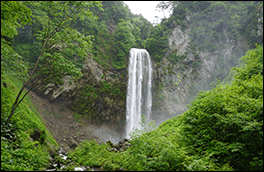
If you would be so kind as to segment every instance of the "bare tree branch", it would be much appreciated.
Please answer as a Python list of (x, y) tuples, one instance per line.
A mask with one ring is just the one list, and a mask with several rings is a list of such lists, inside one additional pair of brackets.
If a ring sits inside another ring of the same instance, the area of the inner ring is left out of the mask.
[(5, 133), (9, 133), (15, 130), (20, 129), (22, 128), (16, 127), (15, 128), (1, 132), (1, 135)]

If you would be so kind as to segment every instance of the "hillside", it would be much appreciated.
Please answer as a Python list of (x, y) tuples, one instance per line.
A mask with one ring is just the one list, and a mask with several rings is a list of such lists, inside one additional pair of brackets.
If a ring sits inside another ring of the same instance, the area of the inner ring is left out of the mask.
[[(126, 4), (120, 1), (1, 1), (1, 170), (43, 170), (52, 166), (51, 157), (66, 164), (66, 170), (73, 170), (73, 166), (102, 167), (109, 170), (262, 170), (263, 164), (263, 139), (263, 1), (236, 1), (232, 2), (206, 1), (171, 1), (161, 2), (157, 8), (161, 10), (172, 10), (172, 16), (162, 19), (161, 23), (154, 26), (142, 16), (132, 14)], [(147, 130), (134, 132), (130, 140), (125, 139), (126, 116), (129, 52), (130, 48), (142, 48), (148, 51), (153, 66), (151, 119), (155, 124), (148, 124), (143, 120), (143, 126)], [(68, 161), (57, 159), (58, 147), (68, 151)]]
[(19, 89), (22, 85), (21, 81), (18, 80), (8, 73), (12, 71), (1, 71), (1, 169), (9, 171), (23, 171), (40, 170), (46, 168), (49, 157), (49, 153), (53, 153), (59, 146), (56, 141), (53, 137), (50, 132), (45, 126), (43, 119), (40, 115), (36, 110), (34, 106), (29, 97), (28, 97), (22, 102), (18, 108), (16, 113), (10, 123), (7, 123), (7, 116), (15, 99), (14, 95)]
[(242, 57), (243, 61), (242, 67), (238, 67), (231, 69), (235, 72), (229, 84), (218, 83), (214, 89), (204, 92), (200, 92), (197, 98), (192, 101), (188, 110), (181, 115), (168, 120), (162, 123), (157, 129), (153, 130), (153, 124), (142, 123), (146, 131), (138, 131), (133, 134), (130, 143), (133, 145), (125, 151), (109, 151), (111, 147), (118, 147), (108, 142), (99, 146), (94, 140), (89, 142), (84, 142), (72, 152), (68, 153), (68, 157), (80, 164), (86, 166), (101, 166), (107, 170), (118, 170), (120, 169), (132, 171), (190, 171), (257, 171), (262, 170), (263, 166), (263, 80), (263, 47), (259, 45), (256, 49), (249, 51)]
[[(145, 19), (141, 16), (133, 15), (123, 2), (112, 2), (102, 1), (103, 12), (94, 6), (91, 10), (99, 18), (95, 20), (87, 18), (83, 20), (79, 19), (69, 25), (85, 35), (93, 35), (93, 44), (89, 54), (81, 60), (77, 58), (71, 62), (81, 69), (82, 77), (76, 81), (66, 77), (41, 85), (37, 90), (42, 94), (52, 99), (59, 99), (65, 103), (76, 113), (85, 117), (94, 125), (119, 126), (112, 129), (121, 133), (124, 129), (125, 113), (125, 97), (127, 86), (128, 75), (127, 71), (129, 50), (134, 47), (147, 49), (152, 59), (154, 69), (153, 84), (153, 118), (158, 124), (163, 121), (181, 113), (187, 110), (187, 105), (197, 94), (201, 90), (205, 91), (211, 88), (210, 84), (220, 77), (222, 81), (228, 76), (230, 69), (238, 64), (238, 59), (249, 49), (254, 48), (255, 43), (263, 43), (263, 37), (262, 25), (263, 18), (262, 14), (263, 4), (258, 2), (238, 2), (234, 3), (224, 2), (180, 2), (176, 5), (173, 1), (159, 8), (166, 10), (170, 8), (173, 12), (170, 18), (161, 20), (163, 21), (154, 27)], [(38, 41), (34, 36), (34, 28), (40, 28), (40, 23), (36, 20), (32, 25), (26, 25), (24, 29), (20, 28), (14, 42), (14, 49), (28, 61), (33, 62), (37, 52), (34, 43)], [(72, 56), (71, 51), (67, 49), (66, 54), (68, 59)]]

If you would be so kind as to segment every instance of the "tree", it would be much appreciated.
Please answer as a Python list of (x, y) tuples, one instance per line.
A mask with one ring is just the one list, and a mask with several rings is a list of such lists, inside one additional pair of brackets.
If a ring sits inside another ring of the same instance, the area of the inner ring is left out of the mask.
[(142, 16), (142, 14), (138, 14), (140, 15), (135, 15), (135, 17), (133, 17), (131, 22), (137, 27), (140, 29), (140, 37), (143, 41), (144, 40), (149, 37), (150, 29), (153, 27), (149, 21)]
[(145, 48), (148, 49), (146, 50), (152, 54), (149, 54), (153, 57), (156, 62), (159, 62), (162, 58), (162, 57), (165, 53), (168, 47), (168, 32), (164, 26), (165, 25), (159, 24), (158, 23), (155, 27), (151, 28), (150, 35), (150, 37), (146, 39), (145, 44)]
[(235, 71), (233, 77), (233, 81), (229, 84), (223, 85), (225, 84), (220, 83), (213, 89), (209, 91), (199, 93), (197, 98), (190, 105), (188, 111), (181, 115), (183, 116), (181, 123), (183, 125), (182, 136), (182, 141), (185, 142), (190, 155), (194, 155), (202, 159), (202, 156), (206, 156), (221, 165), (228, 164), (233, 167), (237, 171), (243, 170), (252, 171), (258, 171), (263, 169), (263, 83), (263, 46), (256, 44), (256, 49), (248, 50), (245, 56), (242, 57), (243, 62), (240, 67), (237, 67), (230, 69)]
[(22, 2), (10, 1), (1, 1), (1, 71), (4, 71), (5, 68), (8, 68), (14, 71), (19, 71), (17, 77), (21, 77), (27, 74), (27, 69), (26, 69), (24, 61), (21, 60), (21, 56), (20, 56), (15, 52), (14, 51), (12, 47), (12, 41), (14, 36), (18, 34), (16, 28), (24, 25), (27, 23), (31, 22), (31, 10), (26, 7)]
[[(32, 17), (33, 22), (39, 23), (39, 29), (35, 30), (35, 36), (39, 42), (36, 45), (40, 52), (35, 64), (29, 75), (25, 75), (25, 79), (23, 85), (18, 94), (15, 101), (12, 106), (10, 113), (7, 120), (7, 124), (9, 122), (19, 104), (30, 91), (43, 83), (55, 78), (59, 79), (63, 76), (69, 75), (74, 79), (80, 78), (82, 74), (79, 68), (76, 68), (73, 62), (75, 58), (71, 59), (65, 58), (65, 52), (68, 49), (75, 49), (74, 54), (76, 58), (84, 58), (87, 52), (91, 50), (92, 43), (90, 39), (94, 38), (90, 35), (84, 35), (75, 29), (69, 27), (70, 23), (78, 18), (83, 20), (85, 16), (93, 19), (97, 19), (89, 9), (95, 6), (100, 10), (102, 10), (101, 6), (101, 2), (93, 1), (50, 1), (32, 2), (26, 1), (28, 2), (18, 2), (14, 3), (17, 7), (18, 10), (10, 9), (7, 4), (2, 8), (2, 1), (1, 4), (1, 36), (3, 31), (2, 23), (6, 23), (5, 28), (9, 25), (13, 26), (13, 33), (6, 34), (13, 37), (16, 33), (16, 28), (19, 24), (12, 24), (17, 20), (21, 20), (22, 25), (30, 20), (31, 12), (33, 13)], [(38, 77), (39, 78), (27, 92), (22, 96), (23, 91), (33, 79)], [(3, 41), (5, 43), (3, 47), (7, 47), (7, 43)], [(2, 13), (3, 8), (5, 12), (3, 16)], [(20, 14), (15, 15), (16, 11)], [(8, 19), (5, 15), (10, 16)], [(24, 16), (20, 16), (21, 12)], [(29, 18), (25, 20), (25, 16)], [(7, 20), (11, 18), (13, 20)], [(0, 42), (2, 43), (2, 37)], [(1, 51), (2, 49), (2, 44), (1, 45)]]
[(135, 37), (133, 34), (134, 26), (129, 22), (125, 21), (121, 19), (117, 26), (115, 31), (113, 35), (114, 39), (114, 41), (113, 50), (116, 57), (115, 56), (115, 61), (117, 65), (117, 66), (122, 67), (124, 64), (124, 57), (135, 44)]
[(170, 11), (168, 12), (173, 11), (173, 9), (177, 7), (178, 2), (176, 1), (160, 1), (160, 3), (156, 6), (156, 10), (161, 11), (163, 11), (164, 17), (165, 18), (166, 18), (164, 12), (166, 10)]

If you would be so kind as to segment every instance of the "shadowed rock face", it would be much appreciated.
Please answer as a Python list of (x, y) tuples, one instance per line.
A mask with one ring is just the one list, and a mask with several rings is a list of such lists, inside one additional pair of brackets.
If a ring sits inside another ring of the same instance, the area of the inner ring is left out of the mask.
[[(94, 135), (94, 133), (101, 134), (101, 130), (97, 127), (105, 128), (111, 132), (113, 131), (122, 137), (125, 129), (126, 117), (126, 97), (105, 89), (104, 84), (110, 84), (110, 88), (118, 88), (122, 94), (127, 92), (128, 71), (127, 68), (121, 69), (106, 69), (98, 64), (93, 58), (91, 53), (87, 56), (83, 66), (83, 76), (77, 81), (73, 81), (69, 76), (63, 77), (63, 84), (57, 85), (52, 82), (42, 86), (35, 91), (38, 93), (39, 98), (33, 98), (38, 107), (39, 111), (45, 120), (48, 127), (60, 144), (67, 144), (68, 140), (67, 137), (71, 137), (78, 143), (82, 140), (94, 138), (99, 141), (102, 139)], [(169, 35), (168, 41), (169, 49), (162, 59), (159, 65), (153, 62), (153, 83), (152, 112), (151, 116), (158, 124), (174, 116), (182, 113), (187, 109), (187, 105), (197, 94), (199, 90), (207, 90), (211, 88), (210, 84), (218, 78), (224, 79), (229, 73), (229, 69), (237, 64), (237, 59), (244, 55), (245, 51), (246, 39), (240, 42), (236, 42), (228, 37), (227, 28), (222, 28), (223, 40), (217, 44), (218, 49), (212, 52), (206, 50), (200, 51), (197, 49), (190, 49), (191, 39), (189, 35), (190, 27), (183, 31), (180, 26), (176, 26)], [(180, 60), (176, 63), (170, 59), (174, 51), (177, 56), (186, 56), (186, 58)], [(263, 19), (258, 19), (259, 23), (257, 31), (258, 35), (263, 35)], [(108, 30), (113, 33), (116, 25), (115, 23), (108, 23)], [(51, 114), (49, 115), (45, 112), (55, 112), (60, 118), (56, 117)], [(79, 114), (79, 122), (75, 121), (74, 114)], [(78, 131), (85, 134), (76, 136)], [(192, 16), (188, 15), (186, 20), (190, 20)], [(80, 127), (72, 124), (80, 124)], [(61, 47), (53, 47), (59, 49)], [(153, 53), (149, 52), (150, 56)], [(162, 85), (161, 89), (158, 87)], [(64, 143), (62, 139), (66, 140)]]
[[(218, 48), (213, 52), (206, 50), (201, 51), (196, 48), (192, 49), (189, 48), (191, 39), (188, 34), (190, 31), (190, 27), (183, 31), (180, 26), (176, 26), (172, 31), (168, 38), (169, 48), (170, 48), (159, 64), (155, 63), (153, 65), (154, 70), (153, 73), (154, 77), (153, 84), (154, 88), (153, 97), (153, 104), (152, 115), (157, 124), (158, 124), (172, 117), (180, 114), (187, 110), (187, 106), (186, 105), (190, 103), (190, 100), (197, 96), (198, 91), (201, 90), (205, 91), (211, 89), (210, 84), (221, 77), (221, 80), (225, 79), (228, 75), (230, 71), (230, 68), (235, 67), (238, 63), (238, 59), (244, 54), (246, 50), (243, 46), (244, 42), (239, 42), (237, 43), (228, 36), (226, 28), (223, 28), (223, 39), (215, 44)], [(177, 61), (173, 60), (176, 55)], [(188, 16), (189, 20), (192, 16)]]
[[(94, 139), (100, 143), (112, 137), (106, 136), (112, 134), (113, 141), (117, 141), (122, 139), (125, 129), (126, 101), (125, 97), (127, 86), (126, 87), (127, 73), (126, 69), (115, 70), (113, 69), (105, 70), (98, 64), (94, 61), (90, 59), (91, 64), (84, 64), (83, 76), (78, 81), (74, 81), (69, 77), (64, 78), (64, 81), (62, 85), (57, 85), (54, 83), (49, 83), (40, 87), (30, 94), (32, 100), (36, 106), (36, 108), (45, 120), (46, 127), (48, 128), (59, 144), (61, 146), (65, 149), (73, 148), (76, 147), (75, 141), (78, 145), (81, 141)], [(107, 90), (108, 88), (103, 85), (107, 83), (111, 90)], [(78, 114), (79, 121), (75, 119), (74, 115)], [(109, 133), (106, 135), (103, 133)]]
[[(73, 149), (80, 143), (85, 140), (90, 140), (95, 139), (97, 142), (102, 143), (103, 139), (93, 134), (93, 133), (98, 127), (93, 125), (89, 125), (85, 118), (78, 120), (83, 122), (79, 123), (74, 116), (74, 112), (68, 108), (66, 103), (58, 99), (50, 100), (42, 94), (34, 92), (30, 92), (29, 94), (34, 106), (40, 115), (41, 115), (45, 125), (60, 146), (66, 151), (71, 148)], [(40, 131), (34, 131), (31, 137), (35, 140), (39, 139), (41, 134)]]

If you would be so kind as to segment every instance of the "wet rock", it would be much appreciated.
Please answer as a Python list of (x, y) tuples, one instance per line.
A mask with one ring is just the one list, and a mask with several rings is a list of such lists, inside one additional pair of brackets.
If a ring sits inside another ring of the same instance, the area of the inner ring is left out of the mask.
[(112, 148), (113, 146), (113, 144), (109, 139), (106, 143), (109, 144)]
[(125, 146), (131, 147), (131, 144), (127, 142), (125, 142)]
[(115, 148), (110, 149), (116, 152), (119, 151)]
[(53, 168), (53, 164), (50, 162), (51, 163), (47, 163), (47, 168), (49, 169)]
[(120, 141), (116, 144), (113, 144), (110, 140), (106, 142), (107, 144), (111, 146), (111, 148), (107, 148), (108, 151), (112, 151), (119, 152), (125, 151), (127, 148), (131, 147), (131, 145), (128, 141), (128, 139), (123, 139), (125, 140)]
[(61, 170), (66, 170), (66, 166), (64, 165), (62, 165), (60, 169)]
[(84, 167), (76, 167), (75, 166), (74, 171), (86, 171), (86, 168)]
[(66, 152), (62, 149), (60, 149), (59, 152), (59, 154), (66, 155)]
[(35, 141), (39, 141), (41, 145), (42, 144), (43, 144), (45, 140), (45, 138), (44, 137), (40, 137), (45, 134), (45, 131), (41, 131), (37, 129), (34, 129), (33, 133), (29, 136)]
[(78, 144), (75, 140), (71, 139), (70, 140), (68, 144), (70, 148), (71, 149), (75, 149), (78, 145)]

